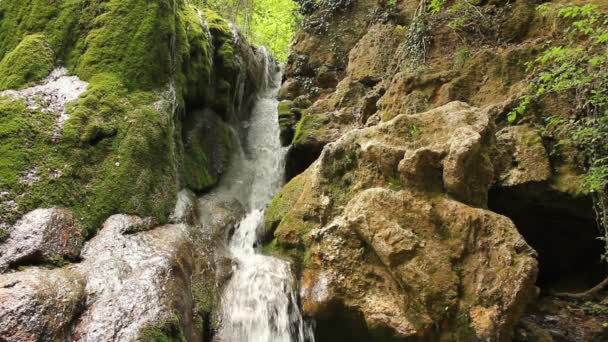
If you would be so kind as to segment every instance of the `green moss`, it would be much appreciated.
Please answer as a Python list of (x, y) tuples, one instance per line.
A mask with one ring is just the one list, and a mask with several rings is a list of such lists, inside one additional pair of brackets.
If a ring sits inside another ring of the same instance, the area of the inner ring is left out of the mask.
[(265, 213), (264, 220), (265, 231), (270, 232), (274, 231), (285, 216), (294, 206), (303, 191), (303, 187), (306, 181), (306, 176), (302, 174), (295, 177), (288, 183), (275, 195)]
[(0, 90), (9, 89), (20, 89), (32, 85), (33, 83), (41, 80), (48, 76), (53, 69), (55, 60), (53, 51), (46, 40), (45, 36), (41, 34), (32, 35), (26, 36), (17, 47), (5, 56), (0, 63)]
[(0, 227), (0, 243), (6, 241), (4, 240), (8, 239), (9, 235), (8, 231)]
[(217, 304), (217, 289), (213, 285), (202, 282), (194, 282), (192, 286), (193, 297), (195, 301), (197, 308), (198, 312), (204, 315), (209, 314), (214, 310)]
[(180, 320), (176, 315), (173, 315), (165, 321), (147, 325), (140, 331), (140, 335), (137, 340), (141, 342), (178, 342), (187, 341), (182, 330)]
[(79, 20), (78, 14), (82, 7), (82, 0), (49, 1), (45, 0), (5, 0), (0, 2), (0, 59), (11, 51), (28, 35), (44, 32), (49, 44), (56, 53), (59, 59), (63, 58), (71, 49), (76, 40)]
[(287, 100), (283, 100), (285, 101), (281, 101), (278, 105), (278, 111), (279, 117), (284, 116), (291, 115), (291, 109), (293, 105), (293, 101)]
[(76, 73), (87, 80), (100, 73), (112, 73), (116, 75), (130, 88), (150, 89), (166, 84), (170, 76), (172, 65), (171, 57), (173, 52), (171, 42), (175, 37), (175, 14), (174, 2), (169, 0), (111, 0), (109, 1), (92, 1), (89, 5), (89, 9), (97, 12), (90, 24), (91, 30), (86, 34), (85, 48), (75, 67)]
[[(203, 12), (214, 38), (210, 40), (201, 24), (197, 8), (188, 2), (167, 0), (65, 0), (61, 1), (35, 0), (6, 0), (0, 2), (0, 65), (0, 81), (4, 87), (24, 87), (47, 76), (54, 65), (65, 64), (70, 71), (90, 83), (87, 92), (67, 107), (71, 118), (65, 122), (62, 139), (52, 143), (56, 115), (28, 109), (22, 101), (0, 98), (0, 191), (8, 193), (7, 200), (16, 202), (16, 210), (0, 210), (0, 222), (13, 223), (19, 216), (37, 207), (61, 206), (71, 208), (77, 216), (82, 227), (93, 233), (108, 216), (119, 213), (153, 216), (161, 223), (165, 222), (180, 187), (187, 186), (197, 190), (206, 189), (218, 180), (218, 171), (210, 157), (217, 146), (230, 150), (233, 136), (225, 122), (214, 116), (212, 127), (215, 145), (208, 143), (209, 127), (205, 126), (186, 139), (182, 135), (189, 130), (194, 111), (186, 112), (186, 108), (214, 107), (220, 115), (230, 112), (235, 102), (236, 86), (240, 65), (235, 55), (232, 31), (227, 22), (211, 11)], [(172, 83), (178, 110), (157, 109), (161, 90), (170, 102), (172, 93), (166, 91)], [(35, 172), (35, 181), (28, 185), (22, 179), (24, 175)]]
[(329, 123), (329, 120), (326, 115), (322, 114), (317, 114), (305, 113), (300, 120), (296, 128), (292, 144), (296, 145), (305, 143), (307, 138), (312, 135), (321, 131), (325, 125)]
[[(197, 191), (205, 190), (217, 182), (221, 170), (227, 168), (234, 143), (233, 133), (229, 126), (215, 114), (209, 111), (196, 111), (185, 119), (185, 126), (193, 128), (184, 134), (184, 161), (182, 165), (182, 180), (185, 185), (190, 188)], [(213, 135), (208, 133), (213, 131)]]

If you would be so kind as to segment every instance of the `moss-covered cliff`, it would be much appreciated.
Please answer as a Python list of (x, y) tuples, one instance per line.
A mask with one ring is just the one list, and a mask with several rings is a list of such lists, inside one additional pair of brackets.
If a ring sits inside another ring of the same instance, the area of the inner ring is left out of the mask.
[[(114, 213), (127, 213), (153, 217), (160, 222), (166, 221), (178, 191), (182, 186), (201, 191), (214, 184), (224, 168), (233, 137), (225, 125), (236, 116), (239, 106), (256, 87), (252, 80), (256, 72), (255, 50), (242, 39), (238, 40), (228, 23), (214, 13), (186, 1), (159, 0), (25, 1), (8, 1), (0, 2), (0, 90), (22, 90), (2, 92), (0, 102), (0, 224), (4, 230), (24, 213), (38, 207), (63, 206), (76, 211), (80, 227), (93, 233), (105, 218)], [(88, 83), (86, 91), (63, 110), (55, 107), (56, 99), (44, 96), (44, 90), (27, 88), (50, 82), (51, 70), (66, 66), (68, 73)]]

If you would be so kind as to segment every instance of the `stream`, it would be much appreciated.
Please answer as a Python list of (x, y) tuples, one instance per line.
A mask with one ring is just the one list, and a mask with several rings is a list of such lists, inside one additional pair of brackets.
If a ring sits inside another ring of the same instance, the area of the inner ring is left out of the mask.
[(232, 169), (225, 178), (232, 192), (246, 208), (247, 213), (237, 226), (229, 242), (229, 250), (235, 262), (232, 276), (222, 293), (221, 326), (215, 339), (224, 342), (290, 342), (314, 341), (312, 328), (303, 318), (299, 310), (297, 293), (289, 262), (270, 256), (262, 255), (258, 249), (258, 232), (263, 220), (265, 207), (282, 185), (284, 172), (284, 161), (287, 150), (280, 144), (277, 107), (278, 103), (277, 96), (280, 85), (281, 74), (268, 52), (264, 49), (265, 71), (263, 83), (253, 107), (250, 120), (247, 125), (247, 138), (232, 164)]

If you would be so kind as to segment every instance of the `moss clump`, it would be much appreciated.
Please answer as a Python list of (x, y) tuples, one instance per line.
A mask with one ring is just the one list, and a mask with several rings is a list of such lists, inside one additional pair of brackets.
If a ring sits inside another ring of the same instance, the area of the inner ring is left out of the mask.
[(5, 56), (14, 49), (26, 36), (44, 32), (47, 40), (59, 59), (63, 59), (71, 50), (79, 36), (77, 32), (79, 27), (79, 13), (83, 7), (83, 2), (79, 0), (50, 1), (46, 0), (5, 0), (0, 2), (0, 59)]
[[(79, 220), (80, 226), (92, 232), (109, 216), (116, 213), (126, 213), (154, 217), (160, 222), (164, 222), (173, 205), (178, 188), (175, 160), (175, 143), (170, 124), (162, 117), (168, 114), (155, 109), (154, 103), (157, 98), (154, 94), (143, 92), (129, 93), (119, 79), (111, 75), (100, 75), (92, 80), (88, 90), (81, 98), (74, 102), (69, 110), (71, 117), (65, 124), (63, 138), (57, 143), (51, 142), (55, 127), (54, 114), (28, 110), (23, 102), (7, 98), (0, 100), (0, 189), (9, 193), (9, 197), (18, 204), (17, 210), (4, 213), (0, 219), (11, 224), (22, 214), (37, 207), (63, 206), (73, 209)], [(28, 173), (35, 173), (35, 180), (29, 184), (21, 179)]]
[(29, 86), (35, 82), (42, 80), (50, 74), (53, 68), (55, 59), (53, 51), (46, 40), (45, 36), (40, 34), (26, 36), (17, 47), (5, 56), (0, 63), (0, 90), (9, 89), (20, 89)]
[(0, 228), (0, 243), (4, 242), (7, 238), (8, 240), (9, 235), (8, 231), (1, 227)]
[(275, 230), (281, 221), (294, 206), (301, 194), (306, 181), (305, 175), (300, 175), (294, 178), (279, 191), (272, 200), (271, 203), (265, 212), (264, 221), (264, 227), (267, 232), (271, 232)]
[(198, 312), (204, 316), (209, 314), (213, 311), (217, 304), (217, 289), (212, 285), (200, 281), (193, 283), (192, 288), (193, 297), (195, 301)]
[(316, 199), (308, 198), (308, 193), (302, 192), (308, 185), (308, 174), (304, 173), (291, 180), (275, 197), (266, 211), (264, 219), (264, 225), (267, 232), (274, 234), (274, 239), (264, 247), (264, 253), (285, 257), (291, 259), (297, 267), (301, 267), (307, 260), (309, 241), (308, 235), (311, 230), (319, 225), (319, 221), (316, 215), (308, 211), (309, 206), (301, 204), (304, 203), (310, 203)]
[(91, 28), (87, 33), (84, 43), (84, 48), (75, 65), (75, 70), (78, 75), (87, 80), (100, 73), (113, 73), (129, 88), (150, 89), (167, 84), (172, 70), (172, 59), (173, 53), (171, 43), (175, 38), (176, 12), (175, 1), (167, 0), (111, 0), (109, 1), (93, 1), (88, 4), (87, 12), (93, 13), (89, 23), (83, 23)]
[(296, 128), (292, 144), (296, 145), (300, 144), (304, 144), (309, 137), (316, 134), (323, 133), (323, 129), (329, 122), (329, 118), (323, 114), (319, 114), (305, 113), (300, 120)]
[(141, 342), (179, 342), (186, 341), (186, 338), (182, 330), (180, 321), (176, 314), (174, 314), (165, 321), (152, 324), (146, 326), (140, 331), (140, 335), (137, 340)]
[[(214, 113), (210, 111), (196, 111), (187, 118), (185, 118), (185, 127), (192, 127), (190, 130), (184, 133), (184, 158), (181, 168), (182, 182), (188, 187), (196, 191), (201, 191), (208, 188), (217, 182), (222, 172), (227, 168), (232, 151), (234, 146), (233, 142), (236, 138), (227, 123)], [(213, 135), (208, 133), (213, 131)]]

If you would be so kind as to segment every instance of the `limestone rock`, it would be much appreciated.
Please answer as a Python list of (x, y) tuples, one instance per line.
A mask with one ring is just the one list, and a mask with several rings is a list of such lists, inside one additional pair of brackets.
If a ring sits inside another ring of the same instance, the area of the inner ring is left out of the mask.
[(498, 169), (498, 184), (502, 186), (513, 186), (531, 182), (547, 181), (551, 178), (552, 173), (548, 155), (537, 130), (526, 125), (506, 127), (497, 133), (497, 143), (499, 147), (501, 163), (497, 163)]
[(424, 340), (509, 341), (513, 327), (534, 295), (537, 266), (533, 251), (525, 242), (509, 219), (484, 209), (487, 204), (487, 194), (495, 175), (491, 157), (495, 153), (494, 128), (486, 112), (457, 101), (430, 111), (414, 115), (401, 115), (372, 127), (351, 131), (336, 142), (326, 145), (320, 157), (309, 169), (286, 186), (267, 211), (267, 226), (276, 226), (274, 244), (297, 255), (297, 250), (306, 250), (301, 260), (303, 305), (305, 313), (317, 318), (319, 338), (330, 338), (330, 331), (344, 323), (344, 338), (364, 342), (379, 333), (391, 340), (414, 338)]
[(73, 259), (77, 258), (84, 243), (84, 232), (77, 227), (75, 219), (71, 210), (56, 208), (38, 209), (27, 214), (14, 225), (7, 240), (0, 244), (0, 271), (8, 267), (25, 263), (50, 263), (60, 261), (64, 259)]

